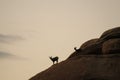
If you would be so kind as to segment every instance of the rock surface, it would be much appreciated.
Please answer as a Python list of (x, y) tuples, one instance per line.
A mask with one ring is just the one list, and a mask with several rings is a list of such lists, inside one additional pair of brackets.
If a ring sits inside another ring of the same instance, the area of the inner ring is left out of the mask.
[(28, 80), (120, 80), (120, 45), (120, 27), (118, 27), (106, 31), (102, 34), (100, 38), (92, 39), (84, 43), (83, 44), (78, 50), (76, 48), (75, 50), (66, 60), (54, 65), (53, 65), (49, 68), (44, 71), (39, 73), (33, 77)]
[(117, 61), (120, 61), (120, 55), (118, 54), (119, 55), (115, 54), (117, 55), (106, 55), (108, 56), (100, 55), (99, 57), (94, 55), (86, 56), (88, 55), (84, 56), (86, 55), (81, 56), (78, 58), (76, 58), (69, 60), (64, 61), (58, 64), (56, 64), (52, 66), (46, 70), (40, 73), (39, 73), (30, 79), (31, 80), (120, 80), (120, 63)]
[(109, 54), (120, 53), (120, 38), (115, 38), (117, 39), (111, 39), (103, 43), (102, 50), (103, 54)]
[(110, 29), (104, 32), (99, 39), (100, 42), (102, 42), (106, 41), (110, 39), (120, 38), (120, 27), (115, 27), (117, 28)]
[(92, 45), (96, 44), (98, 40), (98, 38), (94, 39), (89, 40), (82, 44), (80, 48), (83, 50), (86, 49), (86, 48), (91, 46)]

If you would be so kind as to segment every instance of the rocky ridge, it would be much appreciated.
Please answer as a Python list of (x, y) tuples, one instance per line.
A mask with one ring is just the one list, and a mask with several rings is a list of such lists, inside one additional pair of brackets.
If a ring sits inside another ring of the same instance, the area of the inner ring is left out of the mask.
[(39, 73), (33, 77), (28, 80), (120, 80), (120, 62), (119, 64), (120, 58), (120, 27), (115, 27), (117, 28), (110, 29), (104, 32), (100, 37), (101, 38), (92, 39), (82, 44), (79, 49), (75, 50), (66, 60), (54, 65), (53, 65), (49, 68), (44, 71)]

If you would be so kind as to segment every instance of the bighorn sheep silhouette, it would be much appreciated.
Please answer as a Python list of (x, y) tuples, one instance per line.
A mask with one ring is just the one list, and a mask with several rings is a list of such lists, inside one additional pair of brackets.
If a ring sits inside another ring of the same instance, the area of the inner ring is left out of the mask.
[(49, 57), (50, 59), (53, 63), (54, 64), (56, 60), (56, 63), (58, 63), (58, 61), (59, 57), (55, 56), (57, 57), (51, 57), (53, 56)]
[(77, 49), (77, 47), (74, 47), (74, 50), (77, 52), (81, 51), (81, 49)]

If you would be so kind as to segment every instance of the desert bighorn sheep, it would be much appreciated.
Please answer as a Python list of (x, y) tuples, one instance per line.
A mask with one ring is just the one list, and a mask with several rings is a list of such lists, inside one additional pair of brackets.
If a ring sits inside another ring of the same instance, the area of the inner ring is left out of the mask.
[(74, 47), (74, 50), (77, 52), (81, 51), (81, 49), (77, 49), (77, 47)]
[(59, 57), (55, 56), (57, 57), (51, 57), (53, 56), (49, 57), (50, 59), (53, 63), (54, 64), (55, 60), (57, 64), (58, 62)]

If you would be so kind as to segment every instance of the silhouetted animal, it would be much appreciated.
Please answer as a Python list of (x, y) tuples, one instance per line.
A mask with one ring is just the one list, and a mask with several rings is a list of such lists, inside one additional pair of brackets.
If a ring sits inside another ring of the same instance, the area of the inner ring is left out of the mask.
[(55, 60), (57, 64), (58, 62), (59, 57), (55, 56), (57, 57), (51, 57), (53, 56), (49, 57), (53, 63), (54, 64)]
[(77, 49), (77, 47), (74, 47), (74, 49), (76, 52), (81, 51), (81, 49)]

